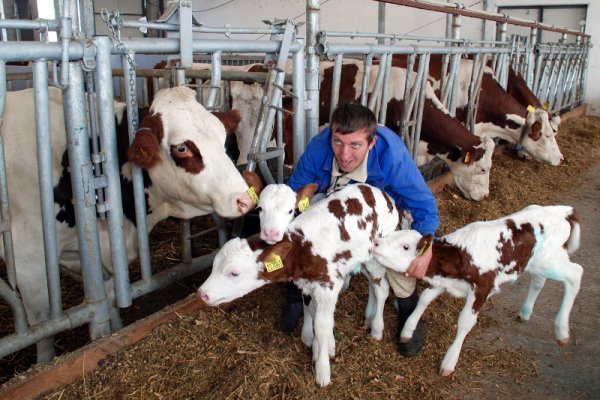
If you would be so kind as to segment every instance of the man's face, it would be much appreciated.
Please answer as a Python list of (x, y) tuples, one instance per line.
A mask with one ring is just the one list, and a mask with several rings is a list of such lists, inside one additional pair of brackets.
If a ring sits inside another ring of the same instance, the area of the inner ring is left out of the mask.
[(332, 132), (332, 146), (334, 154), (339, 166), (340, 170), (347, 173), (354, 171), (361, 163), (365, 158), (369, 150), (375, 145), (377, 137), (374, 137), (370, 144), (368, 141), (369, 133), (365, 130), (360, 130), (350, 133), (344, 134), (336, 132)]

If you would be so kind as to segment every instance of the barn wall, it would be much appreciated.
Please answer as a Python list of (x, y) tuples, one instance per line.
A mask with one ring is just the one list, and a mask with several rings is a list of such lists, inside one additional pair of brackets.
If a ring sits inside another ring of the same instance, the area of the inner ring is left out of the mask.
[[(291, 18), (298, 22), (305, 22), (306, 0), (236, 0), (229, 2), (221, 0), (194, 0), (193, 5), (194, 15), (197, 20), (211, 27), (219, 27), (228, 24), (234, 27), (264, 27), (263, 19), (270, 20), (277, 18)], [(322, 30), (377, 32), (378, 22), (378, 2), (370, 0), (322, 0), (320, 4), (321, 14), (320, 24)], [(446, 19), (445, 14), (386, 4), (386, 33), (392, 33), (429, 36), (445, 36), (446, 28)], [(588, 22), (600, 19), (600, 1), (538, 0), (492, 0), (482, 1), (472, 0), (461, 3), (476, 9), (484, 9), (484, 3), (487, 3), (487, 10), (495, 12), (498, 6), (553, 5), (565, 5), (582, 4), (588, 6), (586, 32), (592, 36), (592, 44), (596, 37), (600, 36), (600, 25)], [(589, 105), (588, 112), (600, 115), (600, 86), (591, 84), (600, 76), (600, 47), (596, 46), (591, 48), (588, 70), (588, 78), (586, 86), (586, 101)], [(484, 35), (486, 39), (492, 39), (495, 35), (495, 23), (485, 23), (478, 19), (462, 17), (461, 36), (478, 40)], [(95, 0), (94, 5), (97, 11), (103, 8), (113, 9), (116, 5), (121, 8), (138, 8), (141, 0)], [(139, 37), (139, 32), (129, 33)], [(332, 41), (339, 41), (343, 39), (331, 38)], [(304, 36), (304, 26), (300, 30)], [(98, 33), (103, 30), (97, 26)], [(202, 35), (203, 39), (211, 35)], [(361, 42), (365, 39), (355, 39)]]

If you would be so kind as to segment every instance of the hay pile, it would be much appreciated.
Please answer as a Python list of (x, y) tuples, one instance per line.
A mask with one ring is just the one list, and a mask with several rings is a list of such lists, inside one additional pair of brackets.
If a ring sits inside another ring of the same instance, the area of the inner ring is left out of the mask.
[[(352, 280), (349, 290), (341, 295), (336, 312), (335, 332), (338, 354), (332, 361), (332, 385), (322, 389), (315, 387), (310, 352), (299, 340), (299, 328), (294, 336), (283, 335), (275, 329), (283, 301), (283, 287), (278, 285), (264, 287), (227, 306), (200, 311), (158, 328), (145, 340), (108, 358), (93, 373), (44, 397), (48, 399), (111, 398), (205, 398), (209, 399), (290, 398), (306, 399), (327, 398), (391, 398), (406, 396), (430, 399), (443, 397), (458, 398), (483, 396), (478, 383), (491, 376), (508, 377), (526, 393), (526, 381), (532, 374), (532, 361), (519, 352), (500, 344), (491, 349), (481, 349), (467, 339), (454, 376), (440, 379), (437, 369), (446, 349), (454, 338), (456, 319), (463, 303), (444, 296), (432, 304), (425, 314), (426, 326), (425, 348), (419, 357), (404, 359), (397, 352), (394, 341), (396, 317), (390, 300), (386, 306), (384, 340), (377, 342), (360, 326), (367, 297), (367, 283), (361, 276)], [(447, 188), (437, 197), (442, 222), (439, 233), (444, 234), (474, 220), (493, 219), (533, 203), (552, 204), (558, 195), (579, 185), (579, 175), (600, 156), (600, 118), (584, 117), (561, 124), (558, 140), (566, 161), (560, 167), (553, 167), (530, 161), (520, 161), (503, 152), (495, 155), (492, 168), (490, 198), (476, 203), (464, 199), (453, 189)], [(487, 317), (484, 309), (470, 339), (482, 330), (503, 323)], [(207, 273), (195, 278), (201, 283)]]

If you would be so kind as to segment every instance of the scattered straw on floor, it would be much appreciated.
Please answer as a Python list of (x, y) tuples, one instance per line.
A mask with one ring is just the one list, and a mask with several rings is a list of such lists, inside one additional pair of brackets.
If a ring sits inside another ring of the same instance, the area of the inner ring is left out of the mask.
[[(283, 288), (279, 285), (267, 286), (227, 306), (200, 311), (158, 328), (145, 340), (108, 358), (93, 373), (44, 397), (48, 399), (148, 399), (153, 398), (186, 399), (269, 399), (273, 398), (300, 399), (342, 398), (346, 399), (418, 397), (424, 399), (478, 397), (479, 382), (491, 376), (504, 377), (527, 396), (527, 379), (535, 374), (532, 361), (516, 350), (499, 344), (485, 350), (468, 343), (478, 331), (503, 323), (481, 314), (478, 323), (466, 341), (454, 375), (447, 378), (438, 377), (437, 371), (442, 357), (455, 335), (456, 320), (463, 303), (444, 296), (432, 304), (425, 314), (426, 332), (424, 351), (417, 357), (406, 360), (398, 354), (394, 340), (396, 316), (390, 300), (386, 306), (384, 340), (373, 341), (361, 324), (367, 297), (367, 284), (362, 277), (353, 278), (349, 290), (341, 295), (336, 312), (335, 334), (338, 353), (331, 363), (333, 384), (323, 389), (315, 387), (310, 351), (300, 342), (298, 330), (295, 336), (286, 336), (275, 329), (283, 301)], [(530, 161), (518, 161), (505, 151), (494, 155), (489, 198), (477, 203), (463, 199), (454, 189), (447, 188), (437, 197), (442, 222), (439, 233), (444, 234), (474, 220), (493, 219), (531, 204), (551, 204), (559, 194), (578, 186), (580, 173), (597, 160), (600, 150), (600, 118), (584, 117), (562, 124), (558, 139), (565, 161), (560, 167), (553, 167)]]

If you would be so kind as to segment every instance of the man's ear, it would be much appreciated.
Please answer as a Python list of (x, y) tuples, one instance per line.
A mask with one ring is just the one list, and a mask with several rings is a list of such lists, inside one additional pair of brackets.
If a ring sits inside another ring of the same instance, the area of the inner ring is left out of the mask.
[(377, 135), (375, 134), (370, 144), (369, 145), (368, 149), (371, 150), (375, 145), (377, 141)]

